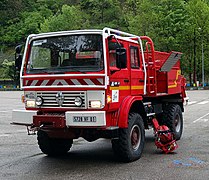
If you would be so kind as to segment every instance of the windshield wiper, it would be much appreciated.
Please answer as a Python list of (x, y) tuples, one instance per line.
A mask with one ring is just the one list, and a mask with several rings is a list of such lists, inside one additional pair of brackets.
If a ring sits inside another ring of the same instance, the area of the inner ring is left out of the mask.
[(86, 74), (86, 72), (80, 70), (75, 67), (70, 66), (72, 67), (69, 68), (75, 71), (77, 71), (83, 74)]
[[(86, 74), (86, 72), (82, 71), (76, 67), (72, 66), (65, 66), (58, 69), (63, 69), (61, 70), (65, 69), (66, 70), (66, 69), (73, 70), (75, 73), (76, 71), (81, 73)], [(68, 71), (64, 71), (66, 72)]]

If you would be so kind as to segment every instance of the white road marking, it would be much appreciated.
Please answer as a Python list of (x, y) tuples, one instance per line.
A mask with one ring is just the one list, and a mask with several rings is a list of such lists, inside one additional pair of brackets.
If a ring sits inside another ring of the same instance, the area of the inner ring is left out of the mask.
[[(209, 115), (209, 113), (208, 113), (203, 116), (193, 121), (193, 123), (195, 123), (201, 120), (205, 117)], [(205, 122), (206, 122), (206, 121), (205, 120)]]
[(6, 113), (10, 111), (8, 111), (0, 111), (0, 113)]
[(8, 133), (0, 134), (0, 137), (6, 137), (19, 133), (17, 134), (22, 133), (27, 133), (27, 130), (25, 129), (23, 130), (18, 130), (13, 133)]
[(189, 105), (196, 103), (198, 101), (189, 101), (188, 104)]
[(201, 105), (206, 104), (209, 102), (209, 101), (203, 101), (197, 104)]
[(0, 134), (0, 137), (8, 137), (10, 135), (6, 134)]
[(209, 119), (202, 119), (203, 122), (207, 122)]

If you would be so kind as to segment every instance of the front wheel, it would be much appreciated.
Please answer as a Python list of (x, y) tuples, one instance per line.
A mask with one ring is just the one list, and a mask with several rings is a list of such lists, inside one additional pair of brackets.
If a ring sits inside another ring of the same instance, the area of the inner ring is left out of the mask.
[(72, 145), (73, 141), (72, 139), (66, 139), (50, 138), (47, 134), (47, 133), (41, 130), (39, 130), (37, 134), (37, 138), (39, 147), (43, 153), (48, 155), (49, 156), (56, 156), (66, 154), (70, 149)]
[(134, 161), (140, 158), (144, 147), (145, 138), (145, 134), (144, 125), (143, 121), (141, 117), (138, 113), (131, 113), (129, 114), (128, 123), (128, 127), (129, 128), (119, 129), (119, 139), (116, 139), (112, 140), (112, 147), (114, 152), (121, 160), (125, 162), (129, 162)]

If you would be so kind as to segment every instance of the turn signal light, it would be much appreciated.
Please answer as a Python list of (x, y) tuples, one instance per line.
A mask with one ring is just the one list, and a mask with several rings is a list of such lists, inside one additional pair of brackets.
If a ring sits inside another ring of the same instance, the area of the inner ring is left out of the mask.
[(112, 99), (110, 95), (107, 95), (107, 104), (110, 103), (111, 103)]
[(22, 103), (25, 103), (25, 96), (23, 95), (22, 94), (21, 99)]

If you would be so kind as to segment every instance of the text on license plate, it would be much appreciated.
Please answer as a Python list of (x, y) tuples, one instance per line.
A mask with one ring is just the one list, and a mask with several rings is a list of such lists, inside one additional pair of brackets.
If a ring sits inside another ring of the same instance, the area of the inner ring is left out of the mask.
[(73, 116), (73, 122), (96, 122), (96, 116)]

